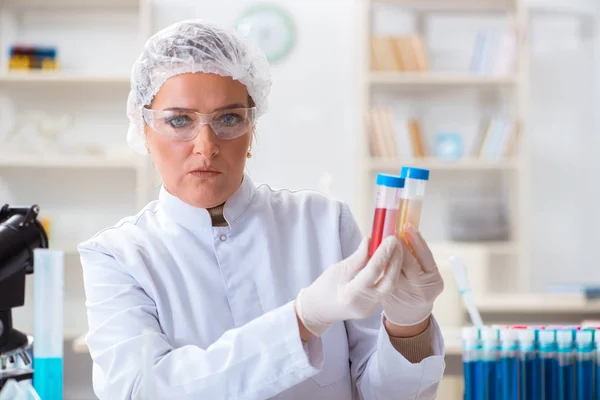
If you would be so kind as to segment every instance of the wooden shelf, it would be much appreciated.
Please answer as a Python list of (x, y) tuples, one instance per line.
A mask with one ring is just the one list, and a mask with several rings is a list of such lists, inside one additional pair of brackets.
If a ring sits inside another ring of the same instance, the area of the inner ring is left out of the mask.
[(447, 241), (439, 241), (430, 243), (432, 246), (457, 247), (483, 247), (492, 255), (508, 255), (516, 253), (518, 251), (518, 247), (516, 243), (511, 241), (483, 241), (469, 242)]
[(388, 86), (392, 87), (405, 86), (499, 86), (514, 85), (518, 83), (517, 76), (492, 76), (467, 73), (420, 72), (370, 72), (370, 83), (375, 86)]
[(53, 155), (24, 155), (4, 154), (0, 153), (0, 167), (43, 168), (72, 168), (79, 169), (83, 168), (106, 169), (134, 169), (140, 165), (135, 158), (117, 157), (89, 156)]
[(488, 295), (484, 297), (475, 299), (477, 306), (481, 312), (494, 313), (515, 313), (522, 314), (526, 313), (545, 314), (579, 314), (600, 313), (600, 300), (588, 301), (581, 295), (575, 295), (531, 294), (502, 294), (498, 295)]
[(467, 12), (498, 11), (504, 11), (515, 8), (518, 0), (371, 0), (371, 3), (392, 4), (396, 5), (405, 9), (421, 12), (458, 12), (462, 13)]
[(436, 170), (506, 170), (515, 169), (519, 166), (518, 161), (512, 159), (508, 160), (503, 160), (496, 162), (492, 162), (478, 159), (466, 158), (456, 161), (445, 161), (434, 158), (427, 158), (416, 160), (379, 159), (373, 158), (368, 160), (369, 169), (373, 171), (375, 170), (388, 171), (392, 170), (398, 173), (402, 167), (406, 165), (421, 168)]
[(140, 5), (140, 0), (5, 0), (0, 6), (16, 9), (34, 8), (39, 9), (55, 9), (59, 8), (80, 9), (98, 8), (107, 9), (115, 8), (116, 9), (137, 9)]
[(121, 85), (125, 86), (130, 84), (130, 77), (126, 75), (108, 74), (88, 74), (65, 71), (9, 71), (0, 73), (0, 85), (21, 84), (52, 84), (56, 83), (67, 84), (75, 84), (94, 85), (98, 84), (105, 85)]

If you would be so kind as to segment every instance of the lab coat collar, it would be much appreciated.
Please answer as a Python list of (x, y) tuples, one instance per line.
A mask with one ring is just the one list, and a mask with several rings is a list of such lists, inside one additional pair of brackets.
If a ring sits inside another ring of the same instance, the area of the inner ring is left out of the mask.
[[(181, 200), (167, 191), (163, 185), (160, 190), (159, 197), (160, 206), (168, 217), (177, 223), (193, 231), (198, 230), (212, 229), (212, 221), (210, 215), (206, 209), (192, 206)], [(252, 200), (256, 189), (253, 182), (246, 173), (240, 186), (226, 202), (224, 208), (224, 216), (229, 226), (233, 225), (238, 218), (243, 214)]]

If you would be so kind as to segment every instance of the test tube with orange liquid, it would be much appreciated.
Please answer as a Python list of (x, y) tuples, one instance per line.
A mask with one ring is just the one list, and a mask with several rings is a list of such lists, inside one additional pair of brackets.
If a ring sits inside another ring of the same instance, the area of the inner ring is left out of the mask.
[(420, 221), (422, 207), (422, 203), (425, 193), (426, 185), (429, 179), (429, 170), (410, 167), (402, 167), (400, 177), (405, 179), (404, 189), (400, 193), (400, 200), (398, 208), (398, 217), (396, 225), (396, 234), (398, 238), (402, 238), (406, 241), (403, 231), (405, 224), (408, 223), (418, 230)]
[(369, 244), (368, 255), (372, 256), (385, 237), (395, 235), (398, 212), (398, 206), (400, 199), (400, 193), (405, 184), (405, 180), (397, 176), (382, 174), (378, 174), (376, 181), (376, 188), (375, 210), (372, 229), (371, 239)]

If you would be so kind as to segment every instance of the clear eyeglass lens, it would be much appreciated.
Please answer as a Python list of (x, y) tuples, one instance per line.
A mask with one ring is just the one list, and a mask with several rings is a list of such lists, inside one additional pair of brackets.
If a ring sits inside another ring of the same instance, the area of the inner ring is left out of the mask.
[(191, 140), (196, 137), (203, 125), (207, 124), (211, 126), (216, 135), (221, 139), (227, 140), (236, 138), (248, 132), (250, 128), (254, 123), (255, 117), (255, 109), (251, 108), (244, 108), (240, 109), (223, 110), (210, 114), (201, 114), (189, 111), (165, 111), (144, 109), (144, 117), (149, 126), (162, 135), (170, 138), (174, 140), (185, 141)]

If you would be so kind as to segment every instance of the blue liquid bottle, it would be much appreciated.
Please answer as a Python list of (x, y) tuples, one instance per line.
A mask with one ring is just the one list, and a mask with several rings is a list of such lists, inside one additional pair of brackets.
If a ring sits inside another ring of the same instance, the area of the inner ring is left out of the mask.
[(498, 396), (499, 400), (518, 400), (519, 386), (517, 347), (517, 331), (509, 329), (500, 329), (500, 347), (498, 368), (499, 386), (500, 391)]
[(593, 333), (594, 347), (595, 369), (593, 381), (594, 381), (593, 387), (594, 392), (593, 399), (600, 400), (600, 328), (596, 328)]
[(540, 330), (538, 334), (539, 362), (541, 369), (543, 393), (542, 395), (544, 400), (557, 400), (558, 397), (557, 371), (558, 373), (556, 354), (556, 343), (555, 338), (556, 332), (553, 330)]
[(557, 357), (558, 361), (557, 366), (558, 400), (575, 400), (575, 359), (573, 338), (574, 334), (573, 329), (564, 329), (556, 331), (557, 353)]
[(576, 391), (578, 400), (585, 400), (592, 399), (593, 397), (594, 371), (593, 332), (590, 330), (581, 330), (576, 333), (576, 371), (577, 387)]
[(536, 331), (532, 329), (518, 331), (519, 363), (519, 377), (520, 399), (543, 400), (542, 394), (543, 390), (543, 385), (541, 364), (539, 360), (536, 342)]
[(481, 379), (482, 367), (480, 357), (481, 348), (479, 338), (479, 329), (475, 327), (466, 327), (462, 329), (462, 339), (463, 349), (462, 353), (463, 363), (464, 389), (464, 400), (478, 400), (482, 398), (478, 396), (478, 390), (481, 386), (482, 378)]
[(499, 332), (497, 328), (489, 327), (485, 327), (480, 330), (480, 337), (482, 344), (482, 354), (481, 352), (482, 368), (483, 396), (480, 400), (499, 400), (500, 387), (498, 350), (499, 346), (498, 336)]

